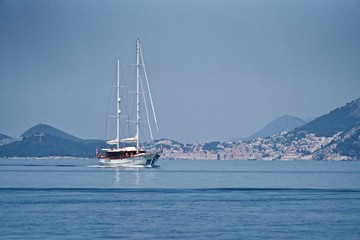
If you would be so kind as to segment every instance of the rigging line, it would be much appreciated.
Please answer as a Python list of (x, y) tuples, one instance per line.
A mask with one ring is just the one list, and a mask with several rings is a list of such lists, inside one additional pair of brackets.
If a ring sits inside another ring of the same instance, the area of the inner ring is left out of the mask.
[[(111, 129), (109, 122), (109, 118), (112, 114), (114, 110), (112, 105), (113, 101), (112, 101), (115, 95), (113, 90), (109, 90), (110, 94), (107, 94), (108, 97), (107, 102), (109, 104), (106, 104), (107, 108), (106, 112), (107, 112), (105, 123), (105, 127), (104, 140), (105, 143), (107, 138), (108, 139), (112, 138), (112, 137), (110, 133), (114, 129)], [(116, 80), (116, 64), (115, 62), (114, 72), (113, 72), (111, 88), (114, 84)]]
[(130, 43), (128, 47), (121, 53), (123, 54), (120, 54), (119, 58), (121, 58), (127, 53), (131, 50), (129, 49), (133, 49), (134, 48), (133, 43)]
[(153, 141), (153, 135), (150, 121), (149, 116), (147, 104), (144, 88), (141, 76), (140, 79), (140, 84), (143, 96), (144, 105), (147, 119), (148, 125), (151, 141)]
[[(123, 80), (124, 78), (126, 82), (127, 81), (130, 79), (134, 79), (132, 78), (135, 77), (134, 72), (133, 73), (132, 68), (128, 67), (129, 66), (133, 65), (132, 63), (136, 61), (136, 58), (133, 56), (129, 56), (129, 58), (125, 58), (128, 60), (125, 63), (126, 68), (125, 69), (124, 67), (125, 71), (122, 71), (125, 73), (123, 77)], [(134, 48), (131, 49), (134, 50)]]
[(157, 124), (157, 119), (154, 106), (151, 93), (148, 79), (146, 70), (144, 61), (142, 52), (141, 45), (140, 46), (140, 51), (141, 61), (143, 66), (145, 79), (146, 81), (148, 91), (151, 105), (154, 119), (155, 125), (158, 133), (159, 133), (158, 122)]

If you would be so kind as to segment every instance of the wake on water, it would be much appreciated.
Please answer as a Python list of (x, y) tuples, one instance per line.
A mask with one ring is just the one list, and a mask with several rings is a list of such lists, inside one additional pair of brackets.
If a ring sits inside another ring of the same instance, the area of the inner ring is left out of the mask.
[(114, 166), (108, 165), (104, 165), (99, 164), (95, 165), (90, 165), (86, 167), (97, 168), (102, 168), (119, 169), (129, 169), (146, 168), (158, 168), (161, 166), (159, 165), (125, 165), (127, 164), (121, 165), (117, 165), (119, 166), (113, 165)]

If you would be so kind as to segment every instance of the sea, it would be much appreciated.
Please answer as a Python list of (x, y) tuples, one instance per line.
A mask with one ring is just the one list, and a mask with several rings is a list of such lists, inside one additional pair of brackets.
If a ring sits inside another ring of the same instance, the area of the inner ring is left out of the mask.
[(0, 239), (202, 239), (354, 239), (360, 240), (360, 162), (344, 161), (260, 161), (159, 160), (157, 168), (110, 168), (99, 166), (96, 159), (0, 159)]

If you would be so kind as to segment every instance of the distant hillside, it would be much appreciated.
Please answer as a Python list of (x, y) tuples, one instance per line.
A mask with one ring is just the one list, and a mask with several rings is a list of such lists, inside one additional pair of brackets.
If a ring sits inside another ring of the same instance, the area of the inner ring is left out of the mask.
[[(169, 139), (154, 140), (155, 145), (146, 145), (150, 148), (163, 150), (162, 158), (173, 159), (202, 159), (223, 160), (250, 159), (255, 160), (259, 159), (266, 160), (360, 160), (360, 98), (319, 117), (304, 125), (304, 120), (289, 116), (283, 116), (270, 123), (257, 133), (251, 136), (257, 138), (251, 141), (229, 142), (222, 142), (218, 141), (183, 144)], [(95, 157), (95, 149), (104, 146), (104, 141), (98, 140), (83, 140), (60, 130), (44, 124), (39, 124), (25, 132), (21, 138), (9, 138), (0, 140), (0, 157), (50, 157), (54, 156), (71, 157)]]
[(300, 141), (308, 136), (312, 134), (321, 139), (330, 139), (331, 141), (326, 144), (322, 144), (321, 148), (313, 152), (313, 159), (319, 159), (317, 160), (325, 159), (329, 156), (345, 156), (354, 160), (360, 160), (360, 97), (342, 107), (337, 108), (330, 112), (295, 130), (287, 135), (288, 142), (293, 141)]
[(302, 126), (307, 122), (297, 117), (296, 117), (288, 115), (284, 115), (280, 117), (269, 123), (263, 128), (252, 135), (244, 139), (246, 141), (250, 141), (257, 138), (261, 137), (265, 137), (280, 133), (285, 131), (288, 132), (298, 127)]
[(2, 134), (0, 134), (0, 146), (8, 144), (14, 141), (14, 139), (6, 135)]
[(13, 141), (9, 141), (1, 146), (0, 147), (0, 157), (50, 157), (54, 156), (75, 157), (85, 157), (90, 158), (94, 157), (96, 148), (102, 146), (102, 140), (83, 140), (53, 127), (43, 124), (38, 124), (22, 134), (20, 139), (17, 139)]
[(5, 157), (42, 157), (59, 156), (82, 157), (94, 157), (95, 152), (95, 148), (87, 145), (80, 142), (76, 142), (48, 135), (24, 137), (22, 141), (17, 141), (0, 147), (0, 156)]
[[(356, 128), (355, 128), (346, 135), (341, 140), (337, 142), (336, 148), (336, 152), (340, 155), (348, 156), (355, 160), (360, 160), (360, 126)], [(327, 147), (331, 149), (331, 146)]]
[[(229, 160), (244, 160), (248, 159), (255, 160), (350, 160), (360, 161), (360, 98), (318, 118), (307, 124), (285, 133), (284, 132), (264, 137), (257, 138), (251, 141), (229, 142), (211, 142), (197, 143), (184, 145), (178, 144), (177, 148), (168, 147), (162, 157), (170, 159), (194, 159)], [(286, 128), (278, 128), (278, 130), (286, 130)]]
[(297, 129), (298, 133), (300, 131), (311, 133), (315, 133), (317, 137), (318, 136), (324, 136), (326, 137), (331, 136), (339, 132), (346, 132), (356, 126), (360, 125), (360, 98), (351, 102), (342, 107), (338, 108), (334, 110), (329, 113), (322, 116)]
[(77, 142), (82, 141), (81, 139), (73, 136), (69, 134), (51, 126), (44, 124), (39, 124), (31, 128), (22, 134), (21, 137), (27, 137), (40, 135), (44, 135), (53, 136), (62, 139), (64, 139)]
[(11, 137), (8, 136), (0, 133), (0, 140), (11, 138)]

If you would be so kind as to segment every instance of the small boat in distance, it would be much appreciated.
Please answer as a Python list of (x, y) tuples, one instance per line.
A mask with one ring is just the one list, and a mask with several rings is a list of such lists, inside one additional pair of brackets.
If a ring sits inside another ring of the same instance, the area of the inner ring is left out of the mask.
[[(147, 106), (148, 105), (145, 99), (145, 95), (144, 86), (147, 87), (147, 93), (150, 103), (156, 128), (158, 129), (157, 124), (156, 116), (152, 99), (144, 62), (139, 39), (137, 39), (136, 44), (136, 85), (135, 94), (136, 101), (135, 102), (136, 112), (135, 121), (127, 121), (135, 123), (135, 134), (126, 138), (120, 138), (120, 120), (122, 113), (121, 105), (122, 97), (120, 94), (120, 88), (124, 87), (120, 85), (120, 59), (117, 59), (117, 83), (115, 87), (116, 91), (116, 112), (114, 117), (116, 118), (116, 139), (107, 141), (106, 144), (112, 146), (110, 147), (102, 148), (101, 151), (96, 150), (96, 156), (99, 160), (100, 165), (104, 165), (118, 167), (153, 167), (162, 153), (162, 150), (148, 151), (140, 147), (140, 125), (141, 120), (140, 109), (140, 104), (144, 103), (146, 110), (146, 114), (149, 131), (152, 141), (153, 138)], [(140, 71), (142, 71), (144, 77), (140, 77)], [(141, 92), (144, 99), (140, 101)]]

